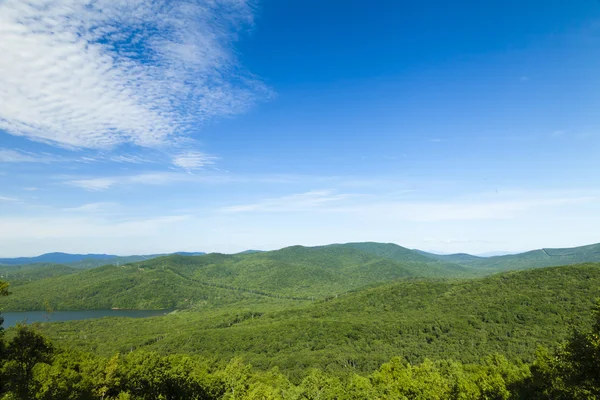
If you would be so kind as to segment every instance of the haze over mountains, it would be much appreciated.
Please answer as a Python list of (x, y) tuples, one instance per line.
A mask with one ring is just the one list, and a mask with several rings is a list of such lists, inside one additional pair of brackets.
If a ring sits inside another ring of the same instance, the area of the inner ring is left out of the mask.
[[(169, 254), (134, 255), (128, 256), (121, 256), (106, 254), (74, 254), (58, 252), (53, 253), (47, 253), (34, 257), (0, 258), (0, 265), (19, 265), (41, 263), (48, 264), (48, 263), (69, 265), (76, 267), (90, 267), (111, 264), (141, 261)], [(177, 252), (172, 254), (191, 255), (201, 255), (206, 253), (200, 252)]]

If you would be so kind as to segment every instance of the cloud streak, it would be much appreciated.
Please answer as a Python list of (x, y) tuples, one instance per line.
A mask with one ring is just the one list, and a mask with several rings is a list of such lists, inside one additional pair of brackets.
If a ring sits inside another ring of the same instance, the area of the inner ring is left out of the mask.
[(25, 152), (17, 150), (5, 149), (0, 149), (0, 163), (46, 163), (58, 161), (61, 161), (61, 159), (57, 157), (47, 154), (38, 154), (29, 152)]
[[(0, 5), (0, 101), (0, 128), (11, 134), (68, 148), (107, 149), (126, 143), (147, 147), (182, 147), (190, 126), (217, 116), (227, 116), (243, 111), (268, 92), (264, 85), (239, 67), (231, 47), (238, 31), (252, 22), (252, 4), (243, 0), (213, 0), (200, 3), (182, 0), (170, 1), (144, 0), (4, 0)], [(187, 166), (198, 167), (202, 162), (189, 156), (174, 161)]]
[(339, 194), (329, 190), (319, 190), (277, 198), (267, 199), (256, 203), (226, 207), (222, 208), (221, 211), (227, 213), (260, 212), (266, 212), (270, 213), (275, 212), (296, 212), (316, 210), (322, 208), (328, 209), (334, 205), (357, 195), (345, 194)]
[(530, 195), (514, 196), (497, 200), (483, 199), (472, 200), (466, 199), (458, 199), (446, 201), (383, 200), (373, 196), (337, 193), (331, 190), (324, 190), (267, 199), (253, 203), (224, 207), (219, 211), (227, 213), (289, 213), (307, 211), (322, 213), (348, 214), (356, 218), (362, 218), (376, 220), (391, 220), (421, 222), (494, 220), (511, 219), (525, 213), (557, 207), (594, 202), (599, 200), (598, 196), (564, 195), (551, 197)]

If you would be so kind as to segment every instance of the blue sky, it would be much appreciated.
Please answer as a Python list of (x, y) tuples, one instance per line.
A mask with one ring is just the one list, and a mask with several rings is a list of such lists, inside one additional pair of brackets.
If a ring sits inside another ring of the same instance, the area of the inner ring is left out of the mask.
[(518, 251), (542, 247), (565, 247), (600, 242), (600, 117), (600, 3), (593, 1), (468, 1), (448, 2), (268, 0), (159, 1), (63, 0), (0, 0), (0, 256), (28, 256), (52, 251), (130, 254), (182, 251), (235, 251), (354, 241), (380, 241), (440, 252)]

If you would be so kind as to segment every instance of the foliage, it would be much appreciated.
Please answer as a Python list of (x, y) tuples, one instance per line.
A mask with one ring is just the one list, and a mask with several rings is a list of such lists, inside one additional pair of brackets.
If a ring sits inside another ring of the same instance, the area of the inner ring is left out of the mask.
[[(1, 348), (7, 348), (0, 355), (0, 394), (5, 399), (206, 399), (334, 399), (338, 400), (365, 399), (591, 399), (600, 397), (600, 302), (596, 303), (588, 330), (574, 329), (568, 341), (553, 354), (540, 347), (532, 365), (511, 361), (497, 352), (486, 356), (481, 353), (476, 362), (468, 363), (443, 358), (412, 363), (405, 357), (393, 357), (376, 368), (362, 373), (353, 368), (335, 371), (318, 368), (304, 368), (295, 380), (276, 368), (259, 371), (236, 356), (227, 362), (191, 355), (174, 354), (164, 355), (154, 351), (138, 350), (122, 355), (118, 353), (105, 357), (59, 347), (49, 342), (35, 327), (22, 325), (12, 330), (7, 344), (0, 336)], [(340, 307), (351, 315), (362, 307), (356, 300), (365, 301), (371, 314), (381, 306), (386, 295), (396, 298), (391, 304), (397, 306), (409, 301), (416, 292), (426, 290), (431, 296), (416, 299), (417, 310), (423, 311), (426, 304), (439, 302), (440, 292), (444, 303), (455, 303), (449, 307), (464, 305), (456, 293), (489, 295), (491, 284), (505, 284), (504, 290), (512, 288), (523, 290), (527, 285), (522, 282), (526, 277), (539, 294), (551, 287), (557, 274), (567, 286), (566, 290), (581, 289), (586, 285), (572, 286), (584, 277), (595, 285), (596, 265), (541, 271), (503, 275), (470, 282), (466, 287), (458, 283), (446, 283), (446, 290), (440, 291), (442, 283), (417, 282), (372, 289), (342, 298), (291, 311), (274, 312), (275, 316), (286, 318), (293, 314), (310, 316)], [(343, 357), (349, 356), (338, 346), (338, 354)], [(6, 294), (6, 285), (0, 282), (0, 286)], [(529, 307), (540, 307), (535, 302)], [(412, 286), (413, 292), (405, 293)]]
[[(336, 295), (368, 285), (379, 284), (402, 278), (455, 276), (457, 272), (434, 260), (418, 262), (411, 259), (402, 262), (364, 252), (346, 245), (309, 248), (297, 246), (271, 252), (259, 252), (234, 255), (213, 254), (201, 256), (188, 256), (174, 255), (121, 266), (106, 266), (74, 273), (58, 273), (54, 276), (40, 277), (48, 269), (36, 269), (22, 272), (15, 284), (14, 295), (3, 304), (6, 310), (42, 310), (46, 301), (55, 310), (72, 310), (114, 308), (158, 309), (189, 308), (199, 303), (223, 304), (261, 297), (294, 300), (312, 300)], [(40, 279), (31, 278), (35, 272)], [(29, 278), (31, 282), (23, 281)]]
[[(32, 354), (25, 343), (24, 352), (37, 360), (27, 377), (25, 390), (12, 383), (4, 389), (7, 398), (28, 399), (282, 399), (330, 399), (340, 400), (363, 399), (440, 399), (597, 399), (597, 370), (589, 369), (590, 365), (574, 364), (568, 371), (559, 366), (551, 365), (552, 374), (539, 374), (539, 361), (532, 366), (512, 363), (498, 354), (482, 359), (478, 364), (464, 364), (456, 361), (442, 360), (437, 361), (425, 360), (419, 364), (411, 364), (396, 356), (369, 374), (335, 374), (314, 368), (305, 371), (302, 377), (296, 384), (277, 369), (260, 372), (236, 357), (227, 363), (215, 363), (195, 356), (177, 355), (164, 356), (154, 352), (136, 351), (123, 356), (118, 353), (108, 359), (70, 350), (58, 349), (50, 360), (45, 348), (41, 348), (41, 355)], [(561, 364), (566, 360), (561, 352), (558, 356), (550, 357), (552, 363)], [(557, 381), (563, 382), (558, 393), (553, 383)], [(582, 380), (574, 381), (569, 378), (573, 372)], [(598, 363), (598, 353), (590, 362)], [(570, 341), (564, 348), (569, 348), (574, 342)], [(556, 391), (547, 392), (549, 387)]]
[(482, 274), (486, 274), (511, 270), (518, 270), (556, 266), (570, 265), (582, 263), (596, 262), (600, 262), (600, 243), (591, 245), (577, 247), (573, 248), (553, 249), (548, 248), (530, 251), (524, 253), (490, 257), (477, 257), (465, 254), (438, 255), (429, 253), (421, 252), (422, 255), (444, 261), (460, 264)]
[[(113, 259), (106, 255), (96, 255), (101, 258), (78, 261), (77, 268), (62, 265), (42, 264), (18, 266), (0, 266), (0, 275), (13, 284), (14, 296), (3, 303), (6, 310), (43, 310), (46, 303), (56, 310), (72, 310), (114, 308), (159, 309), (188, 309), (199, 303), (228, 304), (259, 297), (295, 300), (319, 300), (369, 286), (375, 286), (401, 279), (430, 278), (434, 279), (478, 277), (509, 270), (527, 269), (580, 262), (600, 261), (600, 244), (569, 249), (544, 249), (520, 254), (485, 258), (466, 255), (436, 255), (409, 249), (393, 244), (366, 242), (313, 247), (294, 246), (271, 252), (246, 252), (233, 255), (213, 254), (194, 256), (176, 254), (164, 257), (157, 255)], [(90, 270), (82, 269), (110, 263), (120, 265), (107, 265)], [(134, 263), (121, 265), (124, 261), (140, 261)], [(63, 256), (84, 257), (80, 255), (58, 255)]]
[(199, 305), (190, 310), (147, 319), (105, 319), (62, 323), (42, 324), (42, 329), (55, 340), (62, 344), (105, 355), (137, 349), (153, 350), (165, 354), (179, 352), (226, 359), (241, 356), (263, 371), (276, 366), (296, 380), (309, 368), (314, 367), (333, 372), (354, 371), (367, 373), (395, 356), (401, 356), (405, 361), (415, 364), (423, 362), (426, 357), (435, 360), (450, 358), (466, 363), (475, 363), (494, 353), (502, 353), (512, 362), (532, 362), (538, 344), (554, 349), (570, 335), (570, 327), (588, 328), (592, 323), (587, 311), (592, 305), (591, 299), (600, 296), (600, 264), (591, 264), (507, 273), (480, 279), (460, 281), (418, 280), (402, 281), (341, 295), (337, 298), (311, 302), (262, 297), (219, 306)]

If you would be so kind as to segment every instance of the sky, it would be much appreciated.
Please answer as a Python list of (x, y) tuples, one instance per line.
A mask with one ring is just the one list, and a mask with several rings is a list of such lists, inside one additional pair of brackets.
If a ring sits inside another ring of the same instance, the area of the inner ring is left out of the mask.
[(600, 242), (600, 2), (595, 0), (502, 1), (292, 0), (0, 0), (0, 257), (33, 256), (47, 252), (142, 254), (182, 251), (226, 252), (360, 241), (392, 242), (407, 247), (443, 253), (515, 252), (544, 247), (569, 247)]

